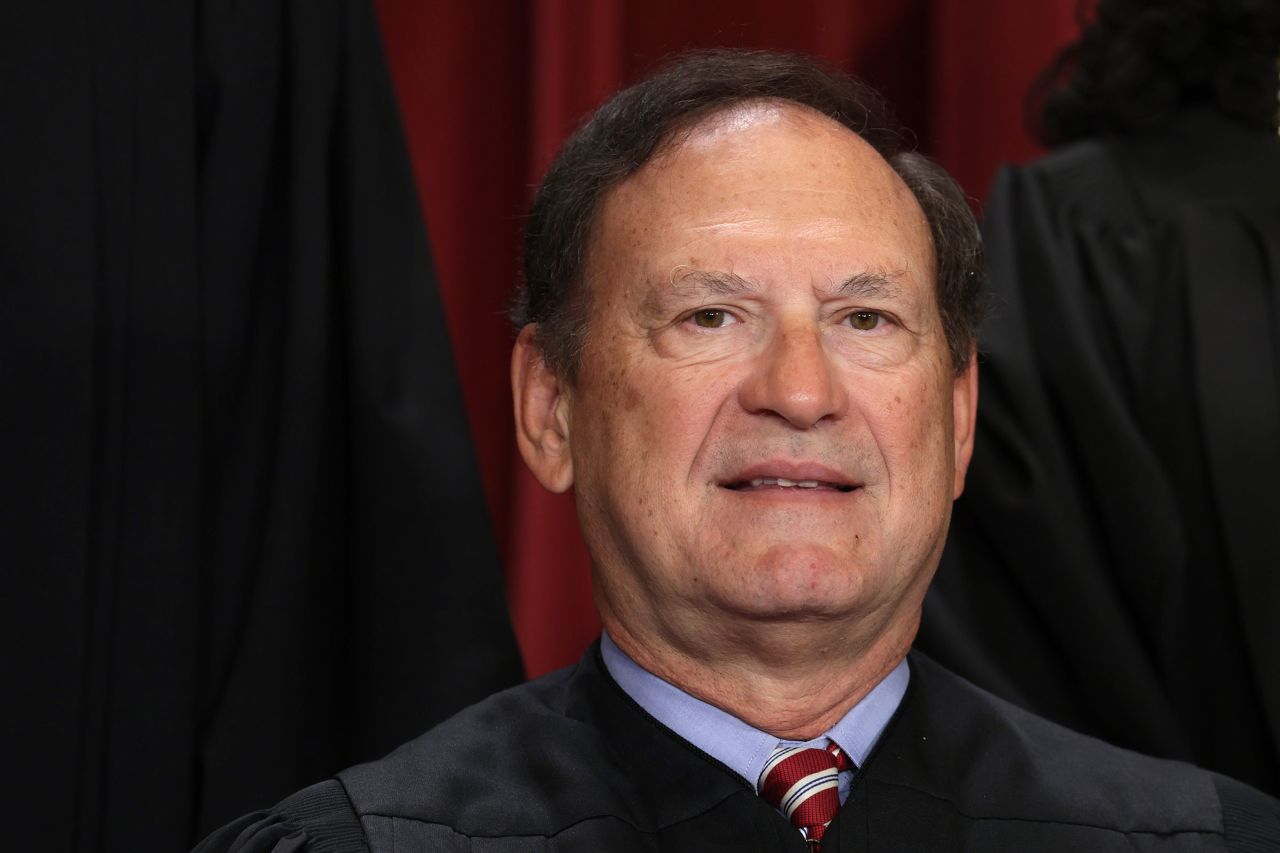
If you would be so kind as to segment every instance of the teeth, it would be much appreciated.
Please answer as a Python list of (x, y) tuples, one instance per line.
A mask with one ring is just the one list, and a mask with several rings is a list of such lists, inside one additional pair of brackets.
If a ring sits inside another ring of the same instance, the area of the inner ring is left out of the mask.
[(808, 489), (814, 489), (819, 487), (819, 481), (813, 480), (804, 480), (796, 481), (785, 478), (779, 477), (777, 478), (755, 478), (750, 481), (751, 487), (759, 487), (765, 485), (774, 485), (782, 487), (796, 487)]

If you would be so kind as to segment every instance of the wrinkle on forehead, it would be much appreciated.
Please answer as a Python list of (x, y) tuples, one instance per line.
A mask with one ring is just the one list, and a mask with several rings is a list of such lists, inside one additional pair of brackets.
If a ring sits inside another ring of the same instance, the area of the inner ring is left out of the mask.
[[(716, 267), (732, 270), (733, 260), (711, 260), (726, 246), (765, 250), (789, 253), (798, 261), (827, 252), (827, 248), (844, 242), (876, 267), (898, 269), (908, 280), (931, 280), (934, 253), (929, 225), (917, 199), (888, 162), (852, 130), (812, 109), (790, 102), (752, 101), (710, 115), (605, 196), (587, 268), (600, 261), (597, 251), (607, 244), (632, 295), (653, 288), (670, 293), (678, 267), (702, 257)], [(837, 281), (860, 270), (825, 270)], [(650, 302), (660, 294), (648, 292), (644, 301)]]

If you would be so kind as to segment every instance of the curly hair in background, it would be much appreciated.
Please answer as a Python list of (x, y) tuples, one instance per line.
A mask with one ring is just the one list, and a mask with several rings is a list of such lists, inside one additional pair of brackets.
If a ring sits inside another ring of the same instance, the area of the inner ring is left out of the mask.
[(1108, 133), (1133, 133), (1158, 126), (1179, 109), (1190, 104), (1207, 104), (1259, 131), (1274, 128), (1277, 118), (1277, 62), (1280, 57), (1280, 2), (1276, 0), (1099, 0), (1090, 21), (1081, 3), (1082, 37), (1059, 54), (1038, 80), (1030, 95), (1028, 115), (1033, 135), (1048, 146)]

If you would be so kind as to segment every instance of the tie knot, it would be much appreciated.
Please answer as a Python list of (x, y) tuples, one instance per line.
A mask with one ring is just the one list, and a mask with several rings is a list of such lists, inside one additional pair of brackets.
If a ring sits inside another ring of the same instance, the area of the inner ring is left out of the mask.
[(762, 770), (759, 787), (761, 797), (782, 812), (816, 849), (827, 826), (839, 810), (838, 775), (841, 770), (851, 769), (851, 762), (838, 746), (831, 744), (825, 749), (806, 747), (778, 747), (772, 754)]

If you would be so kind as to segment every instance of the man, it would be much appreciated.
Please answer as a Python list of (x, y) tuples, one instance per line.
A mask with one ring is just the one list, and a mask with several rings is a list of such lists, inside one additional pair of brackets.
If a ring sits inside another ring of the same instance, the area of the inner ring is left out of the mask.
[(909, 151), (866, 88), (796, 57), (713, 52), (692, 56), (611, 100), (565, 148), (538, 193), (528, 226), (525, 287), (512, 363), (518, 442), (529, 468), (552, 491), (574, 488), (606, 635), (579, 665), (483, 702), (379, 762), (355, 768), (220, 831), (201, 850), (861, 850), (1275, 850), (1280, 843), (1280, 805), (1244, 785), (1183, 765), (1139, 757), (1068, 732), (996, 700), (909, 651), (971, 453), (977, 392), (974, 340), (980, 255), (977, 231), (961, 191), (934, 165)]

